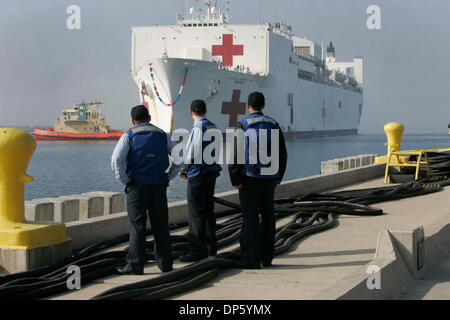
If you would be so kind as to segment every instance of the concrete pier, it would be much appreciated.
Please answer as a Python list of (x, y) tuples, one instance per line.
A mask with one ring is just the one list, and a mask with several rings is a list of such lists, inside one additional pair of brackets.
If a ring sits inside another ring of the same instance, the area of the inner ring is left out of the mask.
[(67, 223), (80, 220), (84, 220), (97, 217), (106, 216), (112, 214), (124, 212), (125, 208), (124, 193), (104, 192), (90, 192), (79, 195), (71, 195), (54, 198), (35, 199), (25, 202), (25, 216), (28, 221), (38, 222), (49, 221)]
[(321, 162), (321, 174), (327, 174), (334, 173), (345, 170), (358, 168), (371, 165), (375, 163), (375, 159), (377, 155), (373, 154), (364, 154), (366, 155), (361, 155), (348, 157), (340, 159), (335, 159)]
[[(338, 227), (310, 236), (295, 244), (290, 251), (275, 258), (273, 267), (256, 270), (225, 270), (219, 276), (203, 286), (171, 298), (208, 300), (223, 299), (279, 299), (283, 300), (312, 299), (384, 299), (394, 297), (416, 279), (420, 278), (435, 267), (437, 261), (448, 253), (450, 246), (450, 188), (446, 187), (443, 191), (427, 195), (376, 204), (385, 214), (381, 216), (340, 216)], [(380, 187), (385, 186), (382, 178), (385, 165), (370, 165), (364, 167), (285, 182), (277, 191), (280, 196), (286, 197), (303, 194), (307, 192), (321, 192), (327, 190), (345, 190)], [(126, 213), (120, 213), (109, 217), (104, 216), (83, 221), (72, 222), (67, 224), (68, 235), (73, 238), (74, 247), (87, 245), (76, 237), (85, 239), (89, 235), (98, 234), (97, 230), (110, 230), (109, 236), (128, 233)], [(154, 264), (148, 263), (143, 276), (123, 276), (115, 275), (100, 279), (78, 290), (51, 297), (51, 299), (88, 299), (108, 289), (121, 285), (160, 276), (159, 270)], [(185, 201), (170, 205), (171, 222), (182, 221), (187, 215)], [(369, 272), (374, 265), (378, 268), (381, 281), (380, 289), (368, 289), (367, 280), (373, 275)], [(237, 192), (229, 192), (218, 196), (231, 201), (237, 201)], [(174, 269), (180, 268), (186, 265), (175, 260)], [(182, 229), (173, 234), (184, 234), (187, 229)], [(227, 251), (239, 245), (235, 244), (222, 250)], [(286, 219), (278, 222), (277, 227), (286, 223)], [(122, 248), (128, 244), (123, 244), (111, 250)], [(216, 210), (224, 210), (219, 205)]]
[(419, 279), (410, 283), (392, 298), (398, 300), (450, 300), (450, 253), (441, 259), (426, 273)]

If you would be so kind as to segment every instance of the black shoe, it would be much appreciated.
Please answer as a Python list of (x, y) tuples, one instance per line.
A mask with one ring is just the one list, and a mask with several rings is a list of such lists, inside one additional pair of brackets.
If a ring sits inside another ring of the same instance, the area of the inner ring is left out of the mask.
[(242, 261), (236, 261), (233, 267), (231, 268), (246, 269), (261, 269), (261, 265), (259, 264), (252, 264), (246, 263)]
[(209, 257), (212, 257), (217, 255), (217, 250), (213, 250), (215, 251), (209, 251), (208, 254)]
[(169, 272), (173, 270), (173, 267), (172, 266), (168, 267), (161, 267), (158, 265), (159, 268), (162, 273), (164, 273)]
[(179, 260), (182, 262), (194, 262), (202, 260), (208, 257), (207, 255), (202, 255), (190, 254), (192, 253), (184, 255), (183, 255), (179, 257)]
[(271, 267), (272, 266), (272, 262), (264, 262), (261, 264), (265, 267)]
[(115, 268), (117, 272), (123, 275), (143, 275), (143, 269), (137, 268), (132, 267), (131, 265), (127, 264), (127, 265), (120, 267), (119, 266)]
[(157, 261), (157, 265), (160, 270), (160, 271), (164, 273), (169, 272), (173, 270), (173, 266), (171, 265), (164, 265), (161, 261)]
[(208, 255), (209, 257), (216, 256), (217, 254), (217, 247), (216, 245), (212, 245), (208, 247)]

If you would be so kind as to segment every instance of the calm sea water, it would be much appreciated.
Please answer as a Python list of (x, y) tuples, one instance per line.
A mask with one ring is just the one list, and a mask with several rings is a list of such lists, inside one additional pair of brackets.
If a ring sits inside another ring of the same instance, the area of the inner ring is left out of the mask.
[[(116, 142), (98, 143), (38, 142), (37, 149), (30, 162), (28, 173), (36, 180), (31, 183), (27, 183), (25, 189), (25, 196), (27, 200), (41, 198), (77, 194), (93, 191), (110, 191), (121, 192), (125, 188), (115, 180), (110, 167), (110, 158)], [(320, 174), (321, 161), (363, 154), (386, 154), (386, 138), (384, 134), (368, 134), (364, 135), (307, 139), (287, 140), (287, 147), (289, 155), (285, 180)], [(402, 150), (443, 147), (450, 147), (450, 140), (447, 134), (437, 135), (412, 135), (403, 135), (405, 141), (401, 146)], [(173, 179), (168, 190), (169, 201), (186, 200), (186, 181), (179, 178)], [(226, 167), (217, 181), (216, 193), (232, 190), (227, 173)]]

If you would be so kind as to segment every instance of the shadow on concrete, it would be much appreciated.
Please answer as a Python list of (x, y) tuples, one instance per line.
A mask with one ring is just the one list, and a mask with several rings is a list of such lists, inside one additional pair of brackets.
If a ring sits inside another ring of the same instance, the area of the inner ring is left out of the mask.
[(10, 273), (7, 271), (7, 270), (0, 266), (0, 276), (6, 275)]
[[(421, 300), (425, 298), (428, 299), (439, 299), (446, 300), (450, 299), (450, 258), (450, 254), (448, 254), (442, 258), (432, 267), (418, 280), (410, 282), (407, 287), (403, 289), (400, 293), (393, 297), (394, 300)], [(434, 288), (440, 284), (442, 288)]]
[(377, 249), (362, 249), (360, 250), (348, 250), (340, 251), (328, 252), (310, 253), (298, 254), (294, 253), (281, 256), (275, 258), (279, 259), (290, 258), (313, 257), (336, 256), (350, 255), (369, 254), (375, 254), (376, 250)]
[(311, 269), (329, 267), (341, 267), (346, 266), (361, 265), (365, 265), (371, 261), (372, 260), (362, 260), (358, 261), (354, 261), (344, 262), (325, 264), (309, 265), (297, 265), (277, 264), (273, 264), (273, 266), (269, 269)]
[[(231, 277), (245, 271), (244, 269), (235, 269), (229, 268), (231, 269), (225, 269), (221, 271), (221, 273), (208, 283), (214, 283), (229, 277)], [(255, 270), (253, 271), (257, 271), (259, 270)]]
[[(196, 291), (211, 287), (214, 287), (214, 284), (220, 282), (220, 281), (238, 274), (244, 271), (243, 269), (226, 269), (221, 271), (221, 273), (209, 281), (200, 285), (200, 286), (195, 287), (195, 286), (190, 290), (189, 291), (185, 291), (182, 293), (174, 295), (169, 298), (171, 300), (175, 300), (186, 295), (195, 291)], [(256, 270), (254, 271), (258, 271), (260, 270)]]

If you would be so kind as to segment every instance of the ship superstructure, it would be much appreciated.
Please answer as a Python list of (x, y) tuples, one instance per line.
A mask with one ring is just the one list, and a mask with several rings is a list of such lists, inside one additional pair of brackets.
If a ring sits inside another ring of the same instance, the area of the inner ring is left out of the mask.
[(136, 27), (132, 28), (132, 49), (131, 74), (138, 86), (142, 104), (148, 107), (154, 124), (168, 132), (178, 128), (190, 128), (193, 122), (188, 113), (190, 102), (195, 99), (204, 99), (208, 106), (208, 115), (222, 130), (235, 127), (236, 122), (246, 115), (246, 98), (253, 90), (265, 93), (267, 106), (265, 113), (278, 120), (283, 130), (289, 133), (302, 136), (357, 134), (363, 105), (362, 85), (363, 81), (363, 58), (357, 57), (350, 62), (338, 62), (335, 57), (335, 46), (330, 42), (325, 54), (324, 46), (294, 35), (290, 26), (282, 23), (245, 25), (230, 24), (228, 0), (226, 13), (211, 5), (211, 1), (205, 0), (206, 8), (204, 12), (191, 8), (187, 17), (178, 14), (176, 25)]
[(66, 107), (63, 111), (62, 116), (57, 119), (54, 128), (55, 132), (87, 133), (111, 133), (113, 130), (103, 115), (101, 110), (102, 102), (84, 103), (74, 105), (70, 107)]

